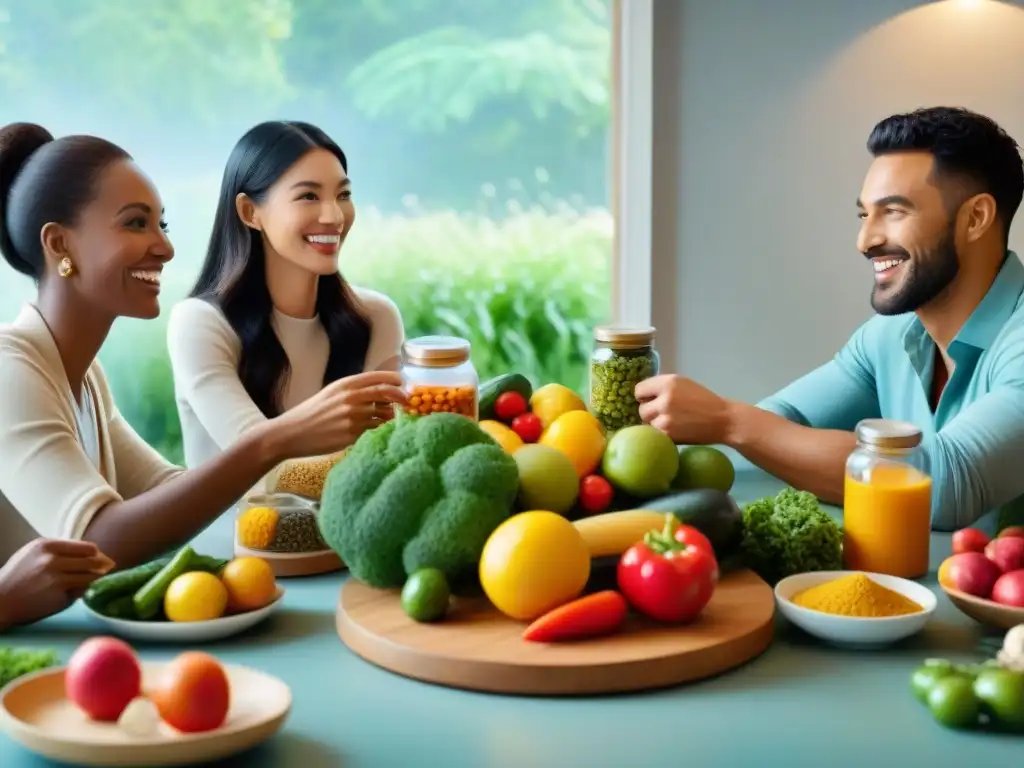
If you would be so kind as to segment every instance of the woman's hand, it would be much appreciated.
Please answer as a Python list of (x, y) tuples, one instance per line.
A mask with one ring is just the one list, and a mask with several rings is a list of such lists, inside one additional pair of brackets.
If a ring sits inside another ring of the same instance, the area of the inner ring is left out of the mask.
[(83, 541), (37, 538), (16, 551), (0, 570), (0, 628), (31, 623), (64, 610), (83, 593), (92, 582), (112, 569), (115, 564), (91, 542)]
[(316, 394), (268, 423), (284, 438), (282, 443), (284, 458), (296, 458), (334, 453), (348, 447), (366, 431), (393, 417), (395, 405), (405, 406), (408, 402), (408, 396), (401, 388), (401, 375), (392, 371), (371, 371), (347, 377), (333, 382)]

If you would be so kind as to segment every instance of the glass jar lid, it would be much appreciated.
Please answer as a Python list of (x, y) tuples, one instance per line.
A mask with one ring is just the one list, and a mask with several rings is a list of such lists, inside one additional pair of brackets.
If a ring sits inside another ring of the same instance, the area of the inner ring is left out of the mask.
[(406, 360), (413, 364), (425, 367), (451, 367), (465, 362), (469, 359), (471, 346), (469, 341), (455, 336), (432, 335), (420, 337), (406, 341), (403, 345), (403, 354)]
[(907, 449), (917, 447), (922, 441), (922, 431), (912, 423), (885, 419), (864, 419), (857, 424), (855, 432), (859, 443), (885, 449)]
[(636, 326), (602, 325), (596, 327), (594, 331), (595, 339), (599, 342), (606, 343), (625, 348), (632, 348), (643, 347), (652, 345), (656, 334), (656, 329), (651, 326)]

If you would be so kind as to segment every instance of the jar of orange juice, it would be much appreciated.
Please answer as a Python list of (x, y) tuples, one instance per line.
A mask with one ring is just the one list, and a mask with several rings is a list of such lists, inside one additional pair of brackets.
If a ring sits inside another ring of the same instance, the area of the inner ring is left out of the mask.
[(928, 572), (931, 526), (932, 482), (929, 472), (927, 456), (921, 447), (922, 434), (920, 429), (910, 423), (881, 419), (866, 419), (857, 424), (856, 431), (858, 445), (847, 459), (844, 489), (844, 559), (846, 568), (907, 578), (920, 578)]
[(427, 415), (438, 412), (454, 412), (478, 420), (479, 380), (477, 372), (471, 360), (471, 346), (468, 340), (451, 336), (424, 336), (407, 341), (403, 346), (403, 358), (401, 372), (403, 386), (409, 397), (409, 412), (420, 415)]

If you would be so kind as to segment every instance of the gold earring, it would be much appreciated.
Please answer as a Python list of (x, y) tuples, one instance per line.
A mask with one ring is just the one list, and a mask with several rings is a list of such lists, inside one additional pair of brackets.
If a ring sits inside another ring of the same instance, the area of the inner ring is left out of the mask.
[(67, 278), (73, 273), (74, 269), (73, 265), (69, 257), (64, 257), (59, 264), (59, 274), (63, 277)]

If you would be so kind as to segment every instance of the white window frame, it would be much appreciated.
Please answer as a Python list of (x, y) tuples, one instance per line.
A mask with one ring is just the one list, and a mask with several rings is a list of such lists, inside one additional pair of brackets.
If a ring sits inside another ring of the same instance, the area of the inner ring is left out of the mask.
[(652, 239), (653, 181), (653, 34), (654, 0), (614, 0), (612, 25), (612, 166), (611, 203), (614, 225), (612, 264), (612, 314), (614, 322), (633, 325), (653, 325)]

